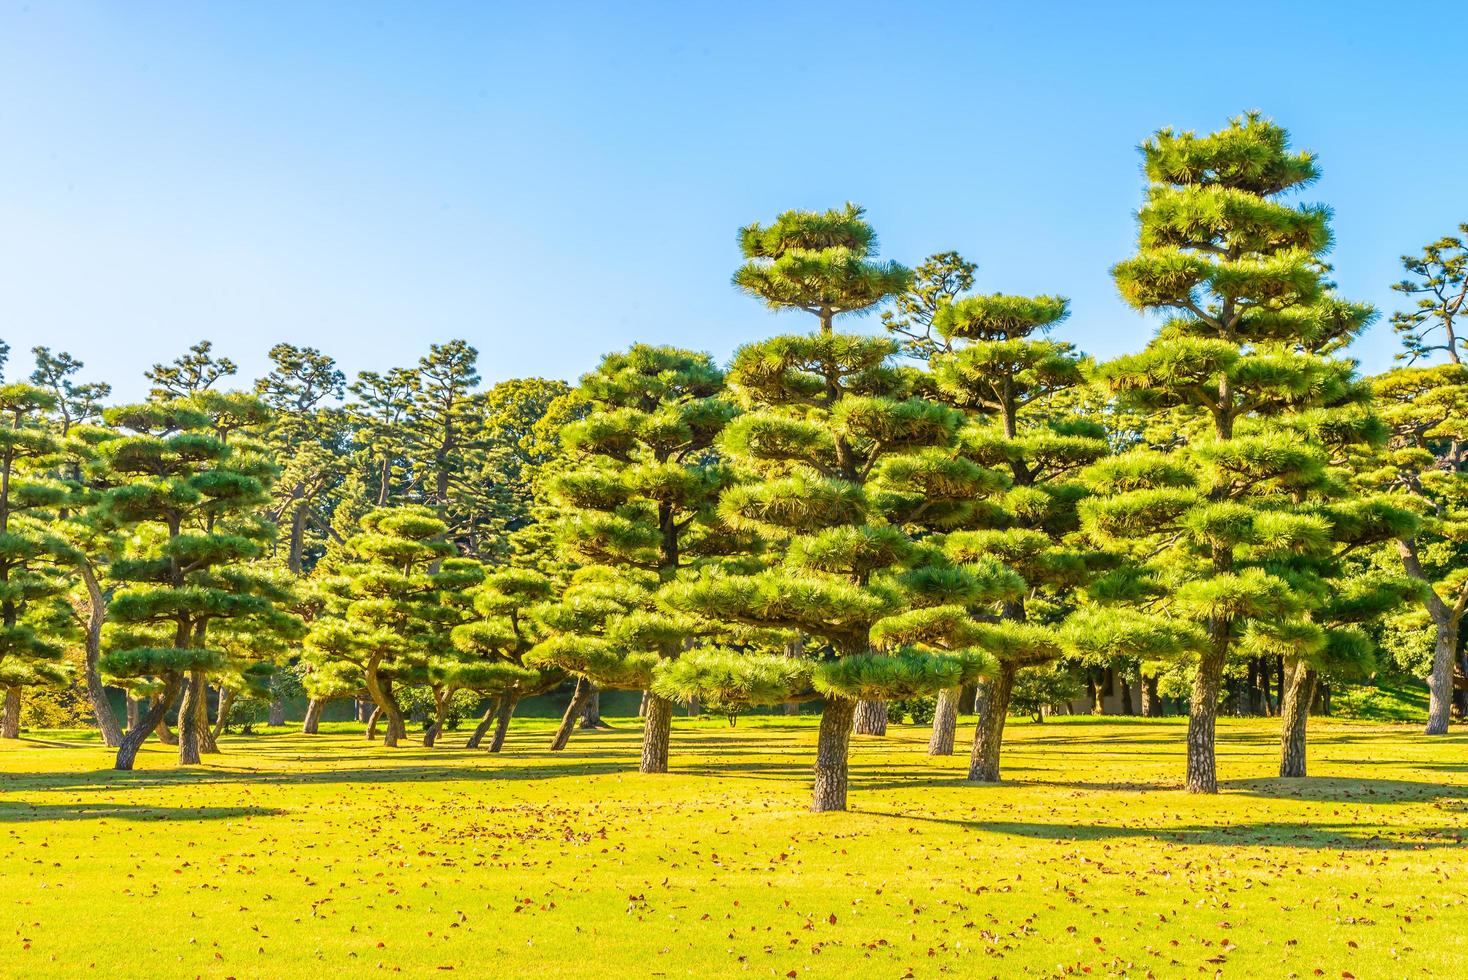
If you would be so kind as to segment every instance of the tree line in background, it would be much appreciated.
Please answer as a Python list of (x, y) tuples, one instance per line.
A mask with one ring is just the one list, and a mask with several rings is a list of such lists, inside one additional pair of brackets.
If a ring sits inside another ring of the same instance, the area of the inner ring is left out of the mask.
[[(346, 378), (325, 353), (284, 343), (270, 350), (271, 370), (246, 391), (207, 340), (150, 371), (146, 403), (110, 406), (108, 385), (79, 380), (82, 362), (38, 346), (29, 380), (0, 385), (0, 736), (89, 713), (124, 770), (150, 734), (177, 744), (180, 764), (198, 763), (229, 724), (304, 694), (306, 734), (337, 698), (373, 706), (367, 734), (400, 745), (416, 717), (430, 746), (465, 712), (483, 712), (467, 743), (498, 751), (519, 701), (565, 687), (572, 696), (551, 747), (560, 750), (601, 689), (643, 691), (642, 772), (666, 772), (676, 704), (733, 715), (760, 706), (820, 703), (814, 809), (845, 809), (850, 735), (883, 735), (889, 716), (932, 720), (931, 754), (953, 753), (960, 710), (977, 714), (970, 778), (998, 781), (1005, 718), (1072, 702), (1116, 677), (1132, 711), (1160, 715), (1169, 702), (1187, 712), (1186, 788), (1215, 792), (1215, 720), (1220, 710), (1280, 717), (1282, 776), (1304, 776), (1307, 718), (1328, 692), (1385, 670), (1427, 679), (1431, 735), (1468, 709), (1468, 660), (1460, 627), (1468, 600), (1468, 377), (1457, 319), (1468, 291), (1465, 239), (1447, 236), (1403, 261), (1409, 310), (1392, 316), (1407, 364), (1365, 379), (1344, 352), (1377, 313), (1338, 294), (1328, 275), (1329, 210), (1293, 198), (1319, 174), (1313, 155), (1291, 150), (1284, 129), (1252, 113), (1207, 136), (1162, 129), (1142, 146), (1147, 184), (1134, 253), (1112, 269), (1121, 296), (1159, 323), (1145, 349), (1099, 365), (1059, 336), (1070, 311), (1064, 297), (975, 292), (977, 266), (949, 251), (910, 269), (883, 259), (860, 207), (786, 214), (740, 230), (736, 287), (775, 310), (810, 314), (816, 328), (746, 345), (723, 368), (705, 353), (639, 344), (608, 356), (576, 386), (533, 378), (481, 386), (475, 349), (461, 340), (433, 346), (416, 366)], [(842, 333), (837, 320), (881, 309), (881, 333)]]

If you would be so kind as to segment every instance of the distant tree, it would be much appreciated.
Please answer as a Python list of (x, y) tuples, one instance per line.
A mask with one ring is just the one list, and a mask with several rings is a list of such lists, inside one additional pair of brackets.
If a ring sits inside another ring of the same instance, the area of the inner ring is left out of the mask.
[(390, 502), (405, 503), (398, 495), (406, 460), (408, 437), (408, 417), (413, 407), (413, 395), (418, 383), (417, 375), (408, 368), (394, 368), (384, 374), (368, 371), (362, 372), (348, 389), (352, 397), (345, 408), (354, 430), (354, 440), (365, 460), (370, 474), (365, 483), (371, 490), (371, 503), (378, 507), (387, 506)]
[(1392, 326), (1402, 338), (1404, 350), (1396, 356), (1411, 363), (1438, 351), (1443, 352), (1452, 364), (1460, 364), (1463, 352), (1468, 350), (1468, 337), (1462, 336), (1457, 323), (1459, 315), (1468, 314), (1468, 251), (1463, 237), (1468, 235), (1468, 222), (1459, 226), (1460, 236), (1446, 236), (1428, 245), (1419, 256), (1403, 256), (1401, 262), (1409, 277), (1393, 285), (1393, 289), (1406, 295), (1418, 297), (1412, 311), (1394, 313), (1391, 318)]
[(204, 340), (190, 347), (188, 352), (167, 365), (158, 362), (144, 376), (154, 384), (149, 396), (153, 400), (164, 401), (191, 396), (210, 389), (219, 381), (236, 373), (237, 365), (227, 358), (215, 358), (212, 353), (212, 341)]
[(977, 265), (965, 259), (957, 252), (951, 251), (930, 256), (914, 270), (912, 280), (906, 289), (892, 298), (892, 308), (881, 313), (882, 325), (891, 333), (901, 337), (902, 352), (908, 356), (925, 360), (937, 353), (951, 350), (951, 343), (935, 330), (934, 320), (942, 309), (973, 288)]

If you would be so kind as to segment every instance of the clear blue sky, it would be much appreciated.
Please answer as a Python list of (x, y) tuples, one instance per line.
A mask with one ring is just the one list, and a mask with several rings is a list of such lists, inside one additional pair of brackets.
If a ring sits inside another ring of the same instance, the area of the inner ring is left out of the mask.
[[(464, 336), (479, 348), (486, 381), (532, 375), (576, 378), (604, 352), (640, 340), (707, 349), (723, 359), (741, 342), (808, 324), (798, 316), (774, 317), (730, 287), (737, 226), (788, 209), (864, 203), (889, 256), (913, 264), (931, 252), (956, 248), (979, 263), (983, 290), (1061, 292), (1074, 300), (1064, 335), (1103, 358), (1141, 346), (1153, 326), (1120, 304), (1106, 270), (1132, 249), (1141, 184), (1135, 144), (1160, 125), (1207, 130), (1254, 106), (1291, 128), (1297, 146), (1318, 151), (1325, 176), (1308, 195), (1335, 208), (1337, 279), (1346, 295), (1393, 309), (1398, 256), (1468, 220), (1468, 111), (1463, 98), (1468, 5), (1460, 2), (970, 3), (664, 3), (0, 2), (0, 335), (14, 348), (11, 378), (29, 370), (28, 348), (39, 343), (71, 351), (127, 398), (143, 393), (142, 370), (206, 336), (253, 377), (276, 340), (319, 346), (351, 371), (411, 364), (432, 341)], [(1354, 351), (1369, 370), (1387, 365), (1396, 340), (1383, 322)]]

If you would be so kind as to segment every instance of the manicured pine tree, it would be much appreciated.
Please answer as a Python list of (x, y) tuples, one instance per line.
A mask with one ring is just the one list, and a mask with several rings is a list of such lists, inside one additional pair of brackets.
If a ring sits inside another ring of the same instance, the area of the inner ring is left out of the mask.
[(493, 699), (465, 746), (477, 749), (491, 725), (495, 725), (489, 752), (500, 752), (514, 711), (521, 699), (543, 693), (560, 683), (566, 675), (557, 669), (529, 667), (524, 659), (540, 637), (532, 610), (551, 599), (554, 583), (546, 576), (534, 570), (511, 568), (489, 573), (473, 597), (473, 605), (480, 618), (452, 628), (452, 642), (464, 656), (459, 667), (458, 684)]
[(0, 685), (4, 692), (3, 712), (0, 716), (0, 738), (19, 738), (22, 689), (38, 685), (59, 686), (68, 680), (59, 646), (39, 636), (25, 615), (64, 591), (65, 582), (58, 572), (70, 563), (70, 548), (53, 530), (58, 510), (66, 506), (71, 495), (65, 485), (47, 475), (58, 449), (58, 441), (46, 428), (42, 413), (55, 405), (53, 397), (43, 389), (27, 384), (0, 385)]
[(1464, 336), (1458, 322), (1459, 315), (1468, 315), (1468, 249), (1463, 238), (1468, 237), (1468, 223), (1459, 225), (1460, 236), (1446, 236), (1428, 245), (1419, 256), (1403, 256), (1401, 260), (1408, 277), (1393, 285), (1394, 290), (1417, 298), (1413, 310), (1394, 313), (1391, 318), (1392, 326), (1402, 338), (1404, 351), (1396, 356), (1411, 363), (1441, 351), (1451, 364), (1462, 364), (1462, 354), (1468, 351), (1468, 336)]
[(411, 368), (394, 368), (385, 373), (365, 371), (347, 388), (352, 397), (345, 406), (359, 455), (368, 474), (365, 484), (370, 490), (370, 501), (378, 507), (407, 502), (403, 494), (409, 438), (408, 417), (413, 408), (413, 397), (419, 378)]
[[(1091, 576), (1100, 558), (1078, 538), (1077, 503), (1086, 493), (1074, 477), (1079, 469), (1108, 453), (1105, 432), (1099, 424), (1074, 417), (1053, 397), (1084, 384), (1085, 360), (1071, 344), (1040, 336), (1068, 315), (1067, 301), (1057, 296), (1024, 297), (998, 294), (960, 298), (942, 305), (932, 325), (950, 351), (932, 357), (934, 376), (945, 400), (968, 413), (973, 420), (963, 433), (963, 454), (983, 466), (1007, 472), (1010, 488), (975, 511), (975, 529), (953, 531), (942, 544), (949, 556), (960, 561), (988, 557), (1000, 561), (1025, 579), (1025, 594), (1001, 605), (986, 649), (1000, 661), (996, 675), (980, 683), (977, 704), (979, 719), (971, 755), (969, 779), (987, 782), (998, 781), (1003, 729), (1016, 674), (1021, 668), (1042, 665), (1061, 654), (1055, 631), (1068, 609), (1067, 595)], [(929, 752), (951, 754), (959, 691), (942, 692)]]
[(1196, 668), (1188, 735), (1187, 790), (1215, 793), (1214, 733), (1220, 688), (1230, 654), (1249, 623), (1294, 623), (1308, 613), (1309, 598), (1271, 565), (1294, 552), (1318, 550), (1331, 535), (1327, 516), (1300, 512), (1301, 501), (1330, 488), (1326, 450), (1285, 423), (1314, 408), (1348, 406), (1366, 394), (1344, 366), (1319, 355), (1346, 342), (1372, 319), (1371, 308), (1338, 300), (1330, 291), (1321, 257), (1330, 245), (1326, 208), (1288, 203), (1282, 196), (1316, 179), (1314, 156), (1290, 150), (1285, 130), (1251, 112), (1210, 136), (1161, 130), (1141, 146), (1149, 188), (1139, 216), (1139, 253), (1112, 269), (1122, 296), (1136, 309), (1172, 315), (1145, 350), (1105, 365), (1099, 378), (1124, 405), (1147, 409), (1181, 409), (1189, 423), (1170, 459), (1188, 463), (1182, 475), (1149, 459), (1126, 460), (1092, 483), (1101, 494), (1082, 503), (1083, 520), (1100, 542), (1146, 537), (1158, 545), (1157, 561), (1176, 585), (1172, 614), (1196, 617), (1209, 634)]
[(406, 724), (393, 686), (427, 682), (428, 662), (438, 652), (452, 649), (449, 637), (461, 614), (443, 599), (446, 591), (465, 590), (483, 574), (477, 561), (453, 557), (454, 547), (444, 538), (449, 528), (433, 508), (417, 505), (374, 509), (362, 518), (360, 532), (347, 540), (340, 556), (329, 561), (330, 574), (319, 583), (324, 599), (322, 612), (313, 622), (305, 643), (308, 656), (330, 674), (332, 664), (347, 663), (360, 669), (364, 685), (385, 723), (384, 745), (395, 748), (406, 735)]
[[(703, 561), (727, 554), (737, 543), (716, 517), (716, 503), (733, 478), (729, 467), (719, 462), (711, 451), (714, 440), (738, 410), (723, 394), (724, 377), (708, 355), (674, 348), (635, 345), (626, 352), (606, 355), (597, 369), (581, 378), (580, 389), (589, 415), (565, 428), (561, 441), (570, 455), (570, 469), (554, 480), (552, 493), (560, 505), (557, 539), (577, 564), (653, 574), (663, 584), (673, 582), (684, 569), (696, 570)], [(628, 655), (656, 652), (663, 660), (676, 659), (696, 633), (698, 624), (688, 616), (651, 606), (616, 624), (615, 637), (628, 643)], [(673, 702), (654, 693), (645, 703), (640, 772), (666, 773)], [(607, 684), (593, 672), (585, 672), (592, 682)]]
[(286, 599), (267, 576), (247, 567), (270, 544), (271, 527), (256, 515), (267, 500), (274, 469), (263, 457), (245, 448), (236, 449), (223, 435), (240, 420), (228, 404), (208, 410), (195, 399), (174, 400), (108, 409), (105, 422), (123, 434), (99, 443), (94, 467), (110, 485), (95, 506), (93, 519), (129, 531), (133, 542), (128, 555), (113, 562), (108, 572), (117, 586), (108, 606), (109, 636), (102, 666), (104, 673), (127, 682), (155, 686), (160, 693), (139, 723), (125, 734), (117, 752), (116, 768), (129, 770), (143, 741), (160, 723), (182, 688), (187, 694), (179, 712), (180, 764), (197, 764), (207, 725), (205, 709), (208, 671), (222, 668), (228, 658), (208, 641), (211, 624), (283, 623), (278, 604)]

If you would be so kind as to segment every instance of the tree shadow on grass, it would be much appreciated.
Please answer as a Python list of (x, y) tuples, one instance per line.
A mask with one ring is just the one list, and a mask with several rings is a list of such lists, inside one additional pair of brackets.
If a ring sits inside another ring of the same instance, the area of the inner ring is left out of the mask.
[(282, 814), (283, 810), (255, 806), (163, 807), (123, 804), (99, 803), (46, 803), (0, 802), (0, 823), (45, 823), (64, 821), (119, 819), (131, 821), (184, 822), (274, 816)]
[(1271, 778), (1225, 780), (1220, 785), (1226, 791), (1267, 798), (1311, 800), (1358, 804), (1386, 804), (1428, 802), (1450, 799), (1468, 799), (1468, 786), (1411, 780), (1341, 777), (1307, 777), (1295, 779)]

